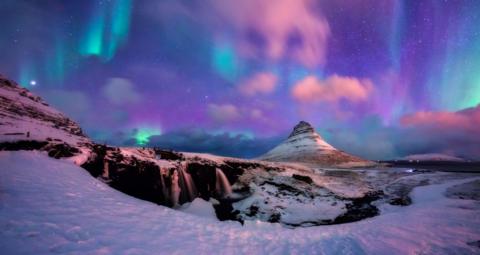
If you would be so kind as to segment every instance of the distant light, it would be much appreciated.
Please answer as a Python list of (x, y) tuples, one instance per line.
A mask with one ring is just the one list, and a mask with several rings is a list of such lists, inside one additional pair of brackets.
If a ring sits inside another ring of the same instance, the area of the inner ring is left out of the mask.
[(34, 86), (38, 83), (34, 80), (31, 80), (30, 83), (31, 86)]
[(139, 145), (143, 146), (148, 144), (151, 136), (160, 135), (162, 134), (161, 130), (158, 128), (139, 128), (134, 136), (135, 141), (136, 140), (137, 145)]

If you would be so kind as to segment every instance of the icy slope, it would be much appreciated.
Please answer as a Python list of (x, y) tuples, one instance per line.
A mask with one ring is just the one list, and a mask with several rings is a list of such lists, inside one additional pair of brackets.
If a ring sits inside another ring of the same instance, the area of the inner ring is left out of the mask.
[(443, 194), (448, 187), (471, 181), (475, 179), (459, 180), (438, 185), (425, 186), (415, 189), (412, 195), (413, 205), (406, 207), (384, 206), (382, 215), (355, 223), (307, 228), (285, 229), (276, 224), (257, 223), (253, 222), (242, 226), (236, 222), (220, 222), (187, 214), (133, 198), (123, 194), (94, 179), (85, 171), (66, 161), (52, 159), (38, 152), (0, 152), (0, 250), (2, 254), (192, 254), (395, 254), (474, 254), (480, 252), (474, 243), (480, 239), (480, 206), (477, 201), (445, 198)]
[(68, 143), (75, 144), (89, 142), (78, 125), (59, 111), (53, 108), (40, 98), (12, 81), (0, 76), (0, 106), (1, 126), (0, 141), (33, 140), (37, 140), (44, 141), (48, 138), (52, 139), (59, 139)]
[(350, 167), (371, 165), (374, 163), (338, 150), (326, 142), (314, 129), (308, 122), (300, 121), (294, 128), (292, 132), (286, 140), (265, 154), (259, 157), (260, 160), (290, 162), (299, 162), (317, 165), (338, 166)]
[(78, 164), (84, 163), (90, 155), (92, 143), (83, 133), (79, 125), (59, 111), (49, 105), (39, 97), (30, 92), (26, 89), (21, 87), (15, 82), (0, 75), (0, 150), (42, 150), (50, 152), (50, 156), (58, 158), (76, 156), (70, 159)]

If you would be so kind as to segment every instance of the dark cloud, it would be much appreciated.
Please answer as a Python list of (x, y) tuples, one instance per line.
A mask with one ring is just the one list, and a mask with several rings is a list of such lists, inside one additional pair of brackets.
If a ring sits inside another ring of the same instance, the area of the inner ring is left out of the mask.
[(480, 106), (478, 106), (454, 112), (440, 111), (436, 112), (431, 111), (419, 112), (407, 115), (401, 118), (399, 126), (385, 126), (381, 123), (379, 118), (365, 118), (356, 128), (354, 133), (351, 128), (345, 127), (338, 127), (325, 131), (327, 141), (336, 147), (350, 153), (370, 159), (390, 159), (415, 154), (439, 153), (476, 160), (480, 160), (480, 110)]
[(259, 156), (271, 149), (283, 140), (285, 136), (268, 138), (251, 138), (241, 134), (234, 135), (229, 133), (213, 134), (208, 133), (200, 129), (183, 129), (183, 130), (171, 132), (156, 136), (151, 136), (148, 146), (153, 146), (180, 151), (193, 152), (199, 152), (208, 153), (225, 156), (229, 156), (245, 158), (251, 158)]
[(408, 151), (409, 154), (437, 152), (474, 159), (480, 159), (480, 105), (455, 112), (419, 112), (406, 116), (401, 119), (402, 126), (401, 135), (398, 136), (397, 147), (400, 152)]

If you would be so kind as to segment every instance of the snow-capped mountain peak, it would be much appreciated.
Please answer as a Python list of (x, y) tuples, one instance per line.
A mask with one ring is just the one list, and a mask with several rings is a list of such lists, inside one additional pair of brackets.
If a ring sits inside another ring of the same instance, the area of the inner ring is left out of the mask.
[(317, 133), (312, 125), (304, 121), (300, 121), (293, 129), (293, 130), (285, 141), (260, 157), (261, 160), (291, 162), (298, 162), (322, 165), (340, 165), (348, 163), (372, 163), (370, 162), (343, 152), (335, 148), (327, 142)]
[(296, 136), (296, 135), (304, 133), (315, 133), (315, 132), (314, 128), (310, 125), (310, 123), (304, 121), (300, 121), (294, 128), (290, 135), (288, 136), (291, 137)]
[(304, 121), (300, 121), (294, 128), (287, 140), (289, 142), (297, 148), (306, 147), (314, 147), (315, 149), (330, 150), (335, 150), (335, 148), (329, 144), (318, 134), (310, 123)]

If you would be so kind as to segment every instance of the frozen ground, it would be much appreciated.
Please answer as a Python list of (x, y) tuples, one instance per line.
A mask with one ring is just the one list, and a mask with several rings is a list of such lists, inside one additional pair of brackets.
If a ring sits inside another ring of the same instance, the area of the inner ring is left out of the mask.
[[(411, 206), (401, 207), (382, 205), (380, 216), (348, 224), (289, 229), (276, 224), (251, 222), (242, 227), (238, 222), (219, 222), (212, 218), (204, 218), (174, 210), (130, 197), (113, 189), (93, 178), (84, 170), (68, 162), (52, 159), (39, 152), (0, 152), (0, 250), (2, 254), (192, 254), (283, 254), (288, 253), (305, 254), (480, 254), (480, 248), (474, 245), (480, 240), (480, 202), (475, 200), (446, 198), (443, 193), (450, 187), (480, 179), (480, 177), (449, 181), (441, 184), (423, 186), (413, 190)], [(199, 207), (205, 210), (205, 206), (199, 203)]]

